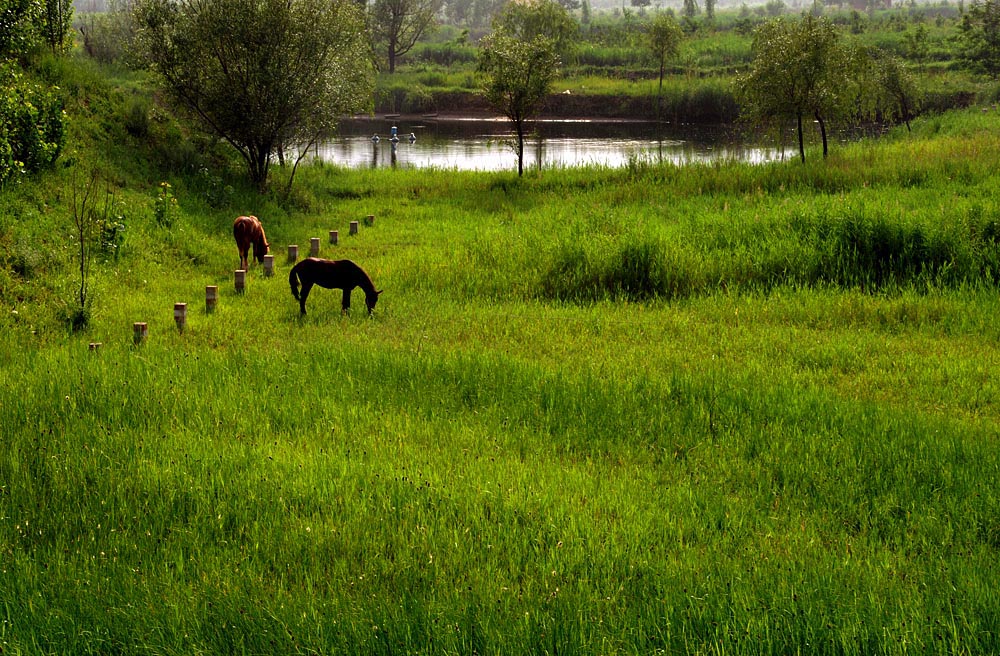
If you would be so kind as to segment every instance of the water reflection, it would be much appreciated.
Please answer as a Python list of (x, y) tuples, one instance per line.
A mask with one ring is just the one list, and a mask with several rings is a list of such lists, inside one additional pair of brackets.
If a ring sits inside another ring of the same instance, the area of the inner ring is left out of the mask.
[[(545, 168), (594, 164), (618, 168), (636, 160), (683, 163), (729, 160), (763, 162), (783, 157), (781, 150), (746, 141), (737, 131), (724, 127), (679, 126), (637, 121), (533, 121), (531, 135), (525, 142), (525, 165)], [(439, 119), (431, 117), (381, 119), (351, 119), (342, 121), (336, 138), (317, 146), (317, 155), (324, 160), (351, 167), (380, 166), (474, 170), (516, 170), (517, 158), (509, 144), (514, 138), (509, 122), (502, 119)]]

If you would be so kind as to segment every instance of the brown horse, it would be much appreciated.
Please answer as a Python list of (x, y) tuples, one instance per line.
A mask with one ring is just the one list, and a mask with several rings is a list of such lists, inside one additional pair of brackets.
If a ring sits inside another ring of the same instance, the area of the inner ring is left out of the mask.
[(246, 271), (249, 267), (248, 253), (252, 245), (255, 259), (259, 262), (263, 262), (264, 258), (268, 251), (269, 247), (261, 222), (254, 216), (240, 216), (235, 219), (233, 226), (233, 233), (240, 253), (240, 268)]
[[(310, 257), (299, 262), (290, 270), (289, 279), (292, 294), (300, 303), (301, 316), (306, 314), (306, 301), (311, 288), (315, 285), (329, 289), (339, 288), (343, 290), (342, 309), (346, 313), (349, 309), (352, 290), (356, 287), (361, 287), (365, 294), (366, 305), (370, 316), (382, 290), (376, 290), (369, 276), (360, 266), (349, 260), (329, 260)], [(300, 281), (302, 289), (298, 291)]]

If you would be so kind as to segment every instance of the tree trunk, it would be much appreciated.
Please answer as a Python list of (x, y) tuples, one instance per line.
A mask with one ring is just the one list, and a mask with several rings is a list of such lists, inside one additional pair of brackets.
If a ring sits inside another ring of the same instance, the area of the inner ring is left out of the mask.
[(261, 193), (266, 190), (270, 159), (270, 148), (258, 147), (248, 147), (247, 158), (249, 175), (252, 182)]
[(821, 134), (822, 138), (823, 150), (823, 158), (826, 159), (828, 155), (828, 145), (827, 132), (825, 127), (825, 123), (819, 112), (815, 112), (815, 117), (820, 127)]
[(664, 62), (661, 58), (659, 70), (659, 79), (657, 101), (656, 112), (656, 116), (658, 122), (661, 117), (662, 93), (662, 87), (664, 72)]
[(515, 122), (517, 137), (518, 172), (519, 177), (523, 175), (523, 165), (524, 143), (524, 135), (523, 120), (520, 119)]
[(806, 160), (804, 150), (803, 131), (802, 118), (802, 112), (797, 112), (797, 131), (799, 150), (801, 162), (804, 164)]

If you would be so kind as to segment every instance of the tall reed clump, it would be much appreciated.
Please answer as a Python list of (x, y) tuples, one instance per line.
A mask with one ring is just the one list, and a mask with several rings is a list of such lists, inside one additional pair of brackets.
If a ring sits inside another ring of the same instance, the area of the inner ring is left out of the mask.
[(605, 298), (617, 298), (635, 301), (644, 301), (656, 298), (685, 298), (705, 288), (703, 267), (690, 253), (675, 247), (669, 247), (663, 239), (652, 235), (638, 235), (632, 234), (619, 241), (606, 245), (602, 251), (584, 246), (580, 241), (564, 241), (555, 248), (546, 269), (541, 272), (541, 283), (538, 288), (543, 297), (567, 301), (593, 301)]
[(892, 289), (902, 287), (954, 287), (959, 285), (992, 286), (997, 282), (1000, 269), (1000, 249), (998, 245), (999, 216), (983, 217), (979, 211), (968, 214), (964, 223), (930, 226), (862, 214), (849, 214), (840, 218), (821, 217), (807, 228), (806, 239), (814, 243), (816, 251), (815, 263), (810, 282), (821, 282), (872, 290)]

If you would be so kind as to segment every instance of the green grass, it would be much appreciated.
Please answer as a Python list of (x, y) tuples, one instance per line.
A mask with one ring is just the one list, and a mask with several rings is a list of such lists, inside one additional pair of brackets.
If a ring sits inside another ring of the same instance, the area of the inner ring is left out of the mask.
[[(0, 343), (0, 647), (4, 653), (468, 653), (945, 654), (997, 652), (1000, 495), (996, 493), (1000, 330), (997, 326), (998, 118), (977, 110), (922, 119), (880, 142), (835, 147), (826, 162), (811, 150), (808, 164), (664, 166), (640, 159), (621, 169), (548, 170), (529, 174), (347, 169), (315, 164), (299, 170), (291, 199), (247, 191), (233, 162), (212, 150), (189, 169), (165, 152), (169, 137), (190, 144), (182, 127), (164, 118), (142, 138), (120, 133), (117, 122), (76, 121), (69, 165), (1, 192)], [(93, 262), (89, 328), (72, 334), (64, 323), (76, 286), (68, 204), (75, 173), (96, 163), (114, 181), (127, 232), (118, 254)], [(284, 246), (323, 236), (322, 256), (354, 258), (384, 291), (373, 319), (340, 313), (339, 291), (314, 290), (304, 319), (289, 291)], [(274, 279), (253, 266), (245, 295), (234, 293), (231, 221), (240, 212), (261, 216), (277, 258)], [(165, 179), (179, 202), (169, 230), (155, 220), (154, 199)], [(128, 100), (90, 81), (88, 95), (121, 110)], [(173, 324), (173, 303), (188, 302), (189, 319), (183, 334)], [(204, 287), (221, 287), (217, 312), (204, 312)], [(376, 223), (348, 237), (347, 223), (370, 214)], [(149, 322), (149, 341), (133, 345), (134, 321)], [(340, 229), (341, 245), (325, 244), (330, 229)]]

